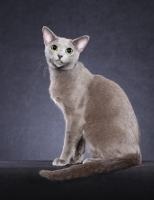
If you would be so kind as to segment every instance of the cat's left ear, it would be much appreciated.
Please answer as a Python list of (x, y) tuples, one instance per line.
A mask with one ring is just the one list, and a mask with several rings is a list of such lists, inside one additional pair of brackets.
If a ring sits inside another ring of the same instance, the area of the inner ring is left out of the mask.
[(42, 29), (43, 34), (44, 44), (47, 45), (53, 41), (57, 39), (57, 37), (48, 27), (44, 26)]
[(90, 37), (86, 35), (84, 36), (83, 36), (73, 40), (73, 44), (79, 52), (82, 52), (87, 44), (90, 38)]

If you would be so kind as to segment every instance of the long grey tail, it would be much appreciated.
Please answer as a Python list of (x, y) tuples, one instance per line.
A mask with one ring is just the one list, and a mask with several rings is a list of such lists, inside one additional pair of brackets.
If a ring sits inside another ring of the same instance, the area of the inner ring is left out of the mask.
[(86, 177), (94, 175), (101, 173), (108, 173), (112, 171), (120, 170), (135, 166), (140, 165), (141, 163), (141, 158), (139, 154), (130, 154), (121, 158), (118, 158), (106, 160), (97, 160), (94, 162), (88, 162), (84, 164), (76, 165), (60, 170), (51, 171), (47, 170), (41, 170), (39, 173), (41, 176), (46, 178), (52, 181), (60, 181)]

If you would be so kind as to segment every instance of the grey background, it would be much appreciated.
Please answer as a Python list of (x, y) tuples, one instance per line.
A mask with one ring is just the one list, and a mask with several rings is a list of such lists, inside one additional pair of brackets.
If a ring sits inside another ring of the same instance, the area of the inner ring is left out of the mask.
[(121, 0), (80, 0), (76, 1), (70, 0), (38, 0), (24, 0), (20, 1), (0, 0), (0, 160), (50, 160), (59, 157), (62, 149), (65, 125), (61, 111), (58, 109), (50, 99), (48, 91), (49, 83), (49, 73), (44, 78), (43, 73), (47, 66), (44, 60), (44, 46), (42, 36), (42, 26), (47, 25), (56, 35), (73, 39), (86, 34), (90, 36), (90, 40), (88, 45), (80, 57), (80, 61), (94, 74), (100, 74), (118, 83), (126, 92), (134, 108), (141, 130), (141, 147), (143, 160), (154, 160), (154, 75), (154, 0), (131, 0), (127, 1)]

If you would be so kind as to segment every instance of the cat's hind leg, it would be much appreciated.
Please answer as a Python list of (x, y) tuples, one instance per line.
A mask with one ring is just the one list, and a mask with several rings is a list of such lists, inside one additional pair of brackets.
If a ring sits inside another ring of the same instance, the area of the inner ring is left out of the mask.
[(79, 141), (76, 148), (74, 155), (70, 160), (70, 164), (82, 163), (84, 155), (85, 149), (85, 141), (83, 137), (79, 140)]

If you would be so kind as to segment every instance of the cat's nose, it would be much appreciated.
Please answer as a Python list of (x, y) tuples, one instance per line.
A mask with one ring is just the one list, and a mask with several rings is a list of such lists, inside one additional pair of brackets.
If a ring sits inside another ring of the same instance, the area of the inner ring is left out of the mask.
[(60, 60), (63, 56), (62, 55), (58, 55), (58, 56)]

